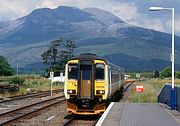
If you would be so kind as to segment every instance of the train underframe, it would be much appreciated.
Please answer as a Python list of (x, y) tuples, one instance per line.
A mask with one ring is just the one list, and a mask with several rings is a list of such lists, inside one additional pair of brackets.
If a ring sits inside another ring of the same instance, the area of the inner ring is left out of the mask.
[(71, 98), (67, 100), (67, 111), (68, 111), (74, 114), (85, 115), (95, 115), (103, 113), (106, 109), (110, 102), (117, 102), (122, 98), (123, 88), (122, 86), (121, 89), (117, 90), (112, 96), (112, 97), (106, 100), (102, 100), (102, 98), (100, 97), (94, 97), (94, 99), (78, 99), (77, 96), (72, 97), (71, 95)]
[(67, 110), (72, 113), (74, 114), (89, 115), (95, 115), (100, 114), (104, 112), (106, 108), (106, 105), (105, 100), (101, 100), (101, 98), (100, 97), (96, 97), (93, 99), (78, 99), (75, 97), (73, 98), (69, 98), (71, 99), (67, 100)]

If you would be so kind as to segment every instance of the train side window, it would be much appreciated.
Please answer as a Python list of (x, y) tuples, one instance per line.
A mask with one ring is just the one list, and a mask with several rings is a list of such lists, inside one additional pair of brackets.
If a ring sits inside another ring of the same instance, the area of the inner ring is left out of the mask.
[(114, 68), (112, 68), (111, 76), (112, 82), (112, 83), (116, 83), (119, 82), (119, 72)]
[(78, 65), (76, 64), (69, 64), (68, 67), (68, 79), (77, 79), (78, 71)]
[(98, 80), (104, 80), (105, 76), (105, 71), (104, 73), (105, 69), (105, 65), (103, 64), (96, 64), (95, 67), (95, 79)]

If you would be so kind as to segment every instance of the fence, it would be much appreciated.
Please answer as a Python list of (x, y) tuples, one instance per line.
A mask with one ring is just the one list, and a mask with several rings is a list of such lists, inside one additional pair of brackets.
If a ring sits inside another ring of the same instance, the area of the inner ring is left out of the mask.
[[(166, 83), (166, 85), (165, 83), (161, 90), (159, 94), (158, 95), (158, 102), (164, 103), (170, 106), (171, 104), (171, 87), (172, 89), (171, 84)], [(175, 107), (176, 107), (179, 112), (180, 110), (180, 86), (175, 86)]]

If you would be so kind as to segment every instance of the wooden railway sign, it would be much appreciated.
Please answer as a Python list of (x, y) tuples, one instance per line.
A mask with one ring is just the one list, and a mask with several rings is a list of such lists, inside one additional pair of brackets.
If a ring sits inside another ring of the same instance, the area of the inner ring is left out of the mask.
[(144, 89), (143, 85), (139, 84), (137, 85), (136, 86), (136, 92), (143, 92), (144, 90)]

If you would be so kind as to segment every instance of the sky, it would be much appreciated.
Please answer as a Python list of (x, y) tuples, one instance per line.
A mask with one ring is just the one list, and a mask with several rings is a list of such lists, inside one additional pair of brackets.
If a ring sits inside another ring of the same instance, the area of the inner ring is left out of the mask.
[(151, 6), (154, 6), (171, 7), (175, 8), (175, 34), (179, 36), (180, 36), (180, 0), (0, 0), (0, 22), (14, 20), (30, 13), (34, 10), (40, 8), (56, 8), (59, 6), (70, 6), (79, 8), (83, 9), (84, 8), (93, 7), (98, 8), (109, 11), (110, 12), (117, 16), (121, 19), (130, 24), (138, 26), (168, 33), (171, 33), (171, 15), (172, 17), (171, 11), (166, 10), (156, 11), (150, 11), (147, 9)]

